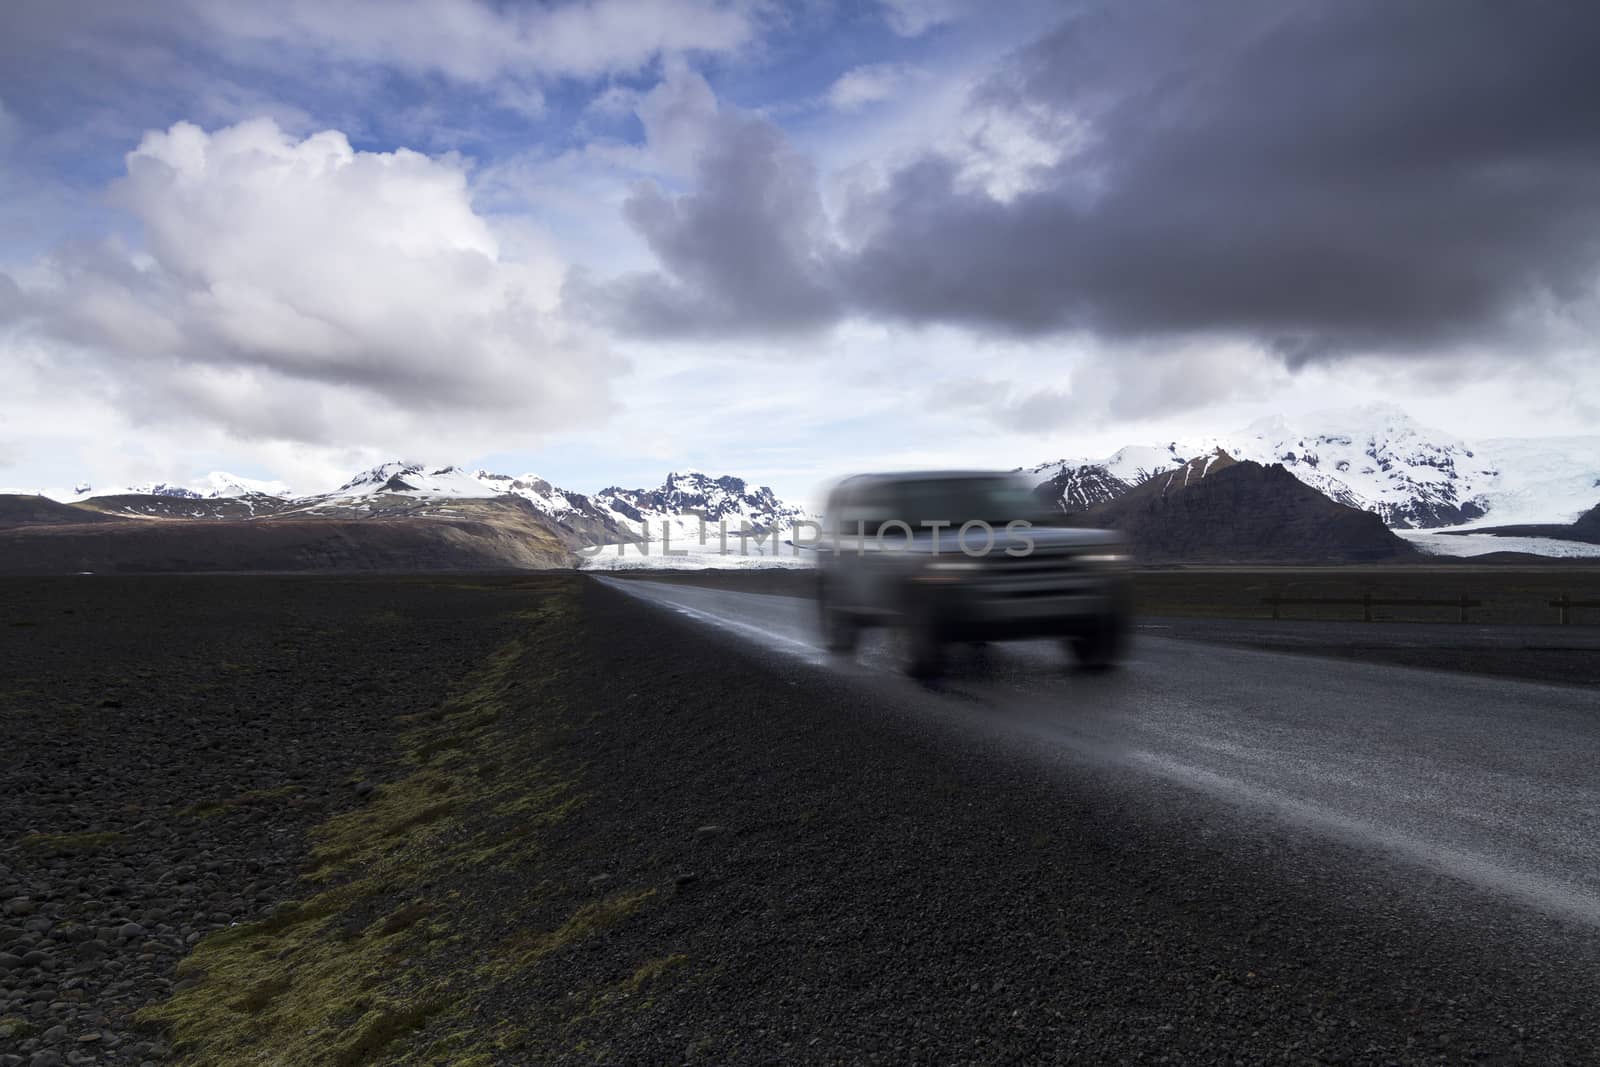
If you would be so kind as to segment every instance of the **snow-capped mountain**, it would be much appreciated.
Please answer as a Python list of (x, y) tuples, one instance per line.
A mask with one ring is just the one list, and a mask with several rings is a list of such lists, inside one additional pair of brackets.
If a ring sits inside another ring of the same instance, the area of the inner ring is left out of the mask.
[(712, 477), (698, 471), (671, 472), (660, 488), (646, 491), (607, 487), (595, 498), (619, 513), (635, 519), (650, 514), (701, 514), (710, 522), (744, 520), (755, 527), (786, 527), (805, 515), (805, 510), (781, 501), (769, 487), (751, 487), (742, 479), (730, 476)]
[(264, 480), (245, 478), (225, 472), (213, 471), (200, 480), (198, 490), (204, 498), (225, 498), (260, 495), (288, 499), (294, 495), (289, 485), (279, 480)]
[(437, 466), (401, 461), (390, 461), (359, 473), (333, 491), (317, 496), (334, 499), (357, 499), (388, 494), (397, 494), (445, 499), (482, 498), (502, 495), (500, 491), (487, 484), (478, 475), (456, 466)]
[[(248, 479), (217, 470), (187, 485), (162, 482), (149, 482), (128, 486), (97, 488), (87, 482), (76, 483), (71, 489), (51, 488), (27, 491), (62, 503), (74, 503), (99, 497), (132, 495), (170, 497), (188, 499), (220, 499), (255, 496), (274, 497), (287, 500), (293, 496), (290, 486), (280, 481)], [(5, 490), (4, 492), (25, 492), (21, 490)]]
[(1376, 406), (1316, 415), (1300, 426), (1280, 416), (1262, 420), (1217, 442), (1238, 458), (1281, 464), (1302, 481), (1340, 503), (1377, 513), (1388, 526), (1399, 528), (1432, 528), (1457, 525), (1485, 516), (1490, 503), (1485, 494), (1497, 472), (1490, 461), (1462, 441), (1440, 431), (1423, 427), (1397, 408)]
[(769, 487), (753, 487), (735, 476), (712, 477), (694, 470), (670, 473), (660, 487), (649, 489), (606, 488), (592, 497), (557, 487), (536, 474), (508, 475), (481, 470), (394, 461), (363, 471), (332, 492), (296, 501), (314, 505), (357, 501), (369, 497), (396, 496), (443, 500), (514, 496), (528, 501), (539, 511), (556, 519), (585, 518), (608, 523), (640, 523), (665, 517), (704, 516), (711, 524), (726, 519), (735, 529), (741, 520), (756, 528), (788, 527), (805, 515), (804, 510), (781, 500)]
[[(1297, 478), (1335, 501), (1375, 513), (1394, 529), (1434, 529), (1455, 526), (1569, 522), (1600, 500), (1600, 437), (1467, 441), (1421, 425), (1393, 406), (1375, 406), (1296, 417), (1263, 419), (1236, 432), (1191, 440), (1129, 446), (1108, 457), (1065, 459), (1030, 467), (1041, 495), (1066, 511), (1083, 511), (1119, 497), (1138, 485), (1220, 449), (1236, 459), (1281, 465)], [(44, 490), (40, 495), (114, 514), (155, 518), (251, 518), (279, 515), (368, 517), (452, 513), (450, 501), (509, 500), (542, 517), (572, 545), (639, 542), (641, 523), (648, 523), (656, 539), (665, 520), (674, 546), (705, 536), (715, 543), (721, 521), (735, 538), (743, 523), (756, 530), (788, 530), (807, 514), (766, 488), (732, 476), (714, 477), (695, 470), (673, 471), (657, 488), (633, 489), (611, 486), (592, 495), (562, 489), (536, 474), (510, 475), (456, 465), (393, 461), (360, 472), (330, 492), (296, 495), (282, 482), (246, 479), (218, 471), (185, 484), (157, 483), (106, 489), (80, 483), (67, 490)]]
[(810, 565), (812, 558), (795, 551), (790, 541), (795, 524), (809, 517), (804, 509), (781, 500), (768, 486), (755, 487), (734, 476), (712, 477), (694, 470), (670, 473), (660, 488), (649, 490), (629, 490), (610, 486), (594, 496), (594, 504), (625, 521), (624, 530), (646, 529), (649, 542), (633, 544), (613, 555), (609, 550), (584, 562), (585, 569), (673, 566), (738, 567), (748, 565)]
[(1079, 511), (1118, 496), (1148, 478), (1219, 448), (1238, 459), (1280, 464), (1305, 483), (1338, 502), (1376, 513), (1392, 528), (1435, 528), (1479, 522), (1568, 522), (1600, 497), (1600, 437), (1492, 440), (1472, 445), (1444, 432), (1424, 427), (1395, 407), (1382, 405), (1321, 413), (1294, 420), (1278, 417), (1261, 420), (1233, 433), (1167, 445), (1126, 448), (1103, 460), (1061, 460), (1028, 469), (1040, 477), (1041, 493), (1066, 511)]
[(95, 496), (124, 495), (137, 495), (156, 496), (189, 499), (203, 499), (204, 494), (186, 487), (162, 482), (150, 482), (124, 488), (110, 493), (102, 492), (91, 493), (91, 498)]
[(1387, 527), (1376, 515), (1338, 504), (1278, 466), (1236, 460), (1221, 449), (1215, 449), (1171, 470), (1160, 472), (1119, 497), (1095, 509), (1089, 521), (1110, 526), (1128, 538), (1138, 559), (1149, 561), (1194, 561), (1359, 562), (1412, 557), (1416, 551)]
[(85, 482), (78, 482), (72, 488), (56, 487), (26, 489), (18, 488), (0, 489), (0, 493), (8, 495), (36, 495), (60, 503), (75, 503), (88, 498), (92, 491), (92, 486)]
[(1129, 446), (1101, 461), (1063, 460), (1042, 464), (1028, 469), (1028, 473), (1039, 477), (1039, 494), (1069, 512), (1084, 511), (1096, 505), (1119, 497), (1132, 488), (1159, 474), (1183, 467), (1198, 452), (1174, 442), (1163, 447), (1147, 446)]
[(658, 560), (664, 538), (675, 549), (691, 545), (704, 551), (721, 543), (720, 523), (725, 523), (731, 552), (739, 552), (741, 530), (759, 531), (764, 539), (744, 546), (751, 555), (772, 555), (774, 533), (786, 533), (806, 512), (780, 499), (768, 486), (753, 486), (734, 476), (713, 477), (694, 470), (670, 473), (659, 487), (642, 490), (612, 486), (593, 496), (559, 488), (537, 474), (510, 475), (460, 466), (395, 460), (361, 471), (332, 491), (294, 496), (283, 483), (250, 480), (217, 471), (188, 485), (157, 482), (106, 490), (79, 483), (73, 490), (39, 493), (59, 502), (81, 504), (97, 512), (139, 518), (242, 519), (277, 517), (337, 518), (426, 516), (460, 518), (473, 501), (508, 501), (541, 517), (569, 546), (624, 545), (650, 547)]

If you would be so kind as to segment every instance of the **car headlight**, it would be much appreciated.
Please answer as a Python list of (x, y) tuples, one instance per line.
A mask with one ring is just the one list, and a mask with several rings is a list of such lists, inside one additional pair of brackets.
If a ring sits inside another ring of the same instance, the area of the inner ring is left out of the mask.
[(963, 582), (981, 569), (981, 564), (970, 560), (935, 560), (926, 563), (921, 572), (913, 576), (912, 580), (917, 583), (932, 584), (946, 584)]
[(1077, 562), (1087, 565), (1120, 565), (1129, 563), (1131, 559), (1130, 554), (1115, 552), (1081, 554), (1075, 557)]

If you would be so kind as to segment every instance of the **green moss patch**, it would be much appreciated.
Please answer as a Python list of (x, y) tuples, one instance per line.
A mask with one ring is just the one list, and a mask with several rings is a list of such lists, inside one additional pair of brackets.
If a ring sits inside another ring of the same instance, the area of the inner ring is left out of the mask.
[(86, 831), (71, 833), (49, 834), (31, 834), (20, 839), (18, 845), (26, 850), (36, 852), (79, 852), (95, 850), (122, 840), (123, 834), (117, 831)]
[(637, 968), (626, 984), (626, 990), (636, 994), (673, 970), (687, 963), (687, 957), (681, 954), (674, 954), (669, 956), (648, 961)]
[(227, 799), (202, 801), (181, 810), (177, 814), (185, 817), (208, 818), (224, 814), (249, 805), (285, 798), (298, 792), (300, 787), (291, 784), (278, 787), (252, 790)]
[(348, 941), (338, 936), (337, 919), (373, 888), (359, 883), (283, 910), (264, 922), (229, 929), (204, 940), (179, 970), (183, 974), (200, 976), (200, 981), (165, 1003), (141, 1011), (141, 1020), (170, 1026), (178, 1045), (195, 1062), (363, 1063), (371, 1059), (395, 1038), (420, 1026), (448, 1003), (439, 985), (417, 975), (412, 960), (426, 951), (426, 932), (407, 929), (395, 938), (375, 932)]
[(654, 888), (618, 894), (582, 907), (552, 932), (515, 937), (506, 947), (504, 954), (513, 968), (526, 967), (549, 955), (591, 936), (627, 918), (655, 894)]
[[(571, 583), (533, 585), (537, 607), (518, 604), (517, 620), (524, 633), (487, 657), (458, 694), (430, 712), (401, 720), (400, 761), (369, 774), (378, 787), (357, 807), (329, 818), (312, 831), (306, 898), (285, 904), (257, 922), (221, 930), (200, 942), (180, 970), (195, 983), (139, 1014), (143, 1021), (169, 1030), (180, 1053), (191, 1063), (491, 1063), (524, 1040), (516, 1028), (479, 1030), (468, 1024), (473, 1001), (532, 966), (622, 921), (650, 901), (654, 889), (633, 889), (585, 905), (546, 931), (503, 942), (507, 916), (495, 910), (544, 912), (537, 864), (543, 836), (582, 807), (581, 767), (560, 745), (562, 694), (552, 666), (574, 594)], [(450, 887), (467, 875), (508, 880), (487, 909)], [(503, 946), (486, 968), (482, 944)], [(219, 805), (227, 811), (247, 801), (237, 798)], [(190, 809), (199, 818), (221, 811)]]

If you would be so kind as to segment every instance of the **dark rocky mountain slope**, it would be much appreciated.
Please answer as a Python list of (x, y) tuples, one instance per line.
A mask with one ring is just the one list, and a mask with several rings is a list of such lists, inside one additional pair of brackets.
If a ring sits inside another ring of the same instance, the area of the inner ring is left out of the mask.
[(257, 494), (223, 497), (204, 497), (171, 493), (128, 493), (90, 497), (71, 506), (85, 510), (116, 516), (186, 520), (205, 519), (246, 520), (274, 515), (287, 509), (288, 503), (280, 498)]
[(112, 520), (107, 516), (100, 515), (69, 504), (59, 503), (43, 496), (31, 495), (0, 495), (0, 531), (22, 527), (76, 525)]
[(1091, 463), (1072, 466), (1061, 466), (1047, 479), (1036, 486), (1034, 492), (1050, 509), (1070, 513), (1078, 513), (1125, 495), (1134, 486), (1113, 474), (1104, 465)]
[(1334, 502), (1277, 465), (1237, 462), (1219, 449), (1174, 471), (1155, 476), (1123, 495), (1073, 518), (1079, 525), (1112, 527), (1127, 534), (1141, 562), (1289, 562), (1310, 563), (1396, 560), (1416, 556), (1414, 548), (1390, 531), (1375, 514)]
[[(352, 571), (442, 571), (558, 568), (570, 566), (574, 558), (567, 545), (545, 518), (519, 500), (458, 501), (447, 513), (420, 513), (402, 517), (288, 516), (242, 520), (221, 518), (118, 518), (71, 504), (54, 507), (75, 513), (76, 523), (52, 510), (43, 522), (0, 524), (0, 574)], [(30, 498), (0, 497), (0, 517), (21, 510), (13, 501)]]

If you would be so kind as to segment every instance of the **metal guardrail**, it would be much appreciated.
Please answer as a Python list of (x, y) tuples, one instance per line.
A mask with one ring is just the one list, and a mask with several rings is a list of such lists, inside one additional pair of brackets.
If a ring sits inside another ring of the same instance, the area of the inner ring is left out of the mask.
[(1453, 607), (1459, 610), (1458, 622), (1465, 623), (1469, 621), (1469, 610), (1482, 606), (1482, 601), (1471, 599), (1465, 594), (1455, 599), (1443, 599), (1376, 597), (1368, 593), (1356, 598), (1310, 597), (1285, 597), (1276, 595), (1262, 598), (1262, 603), (1271, 605), (1273, 620), (1281, 619), (1281, 607), (1287, 605), (1339, 605), (1360, 606), (1363, 610), (1363, 622), (1373, 622), (1372, 607), (1383, 606)]
[[(1359, 597), (1288, 597), (1276, 595), (1261, 598), (1261, 603), (1272, 606), (1272, 620), (1280, 620), (1283, 616), (1281, 610), (1282, 606), (1307, 605), (1361, 606), (1364, 622), (1373, 622), (1372, 608), (1377, 607), (1397, 606), (1432, 607), (1453, 607), (1458, 609), (1458, 623), (1470, 622), (1470, 611), (1483, 605), (1482, 601), (1471, 598), (1465, 593), (1453, 599), (1379, 597), (1366, 593)], [(1578, 609), (1600, 609), (1600, 600), (1575, 600), (1567, 593), (1558, 598), (1547, 602), (1549, 606), (1558, 609), (1560, 625), (1572, 624), (1572, 611)]]
[(1559, 612), (1559, 622), (1563, 625), (1571, 624), (1571, 610), (1579, 608), (1600, 608), (1600, 600), (1580, 601), (1572, 600), (1569, 594), (1563, 594), (1559, 599), (1549, 601), (1549, 606), (1557, 608)]

